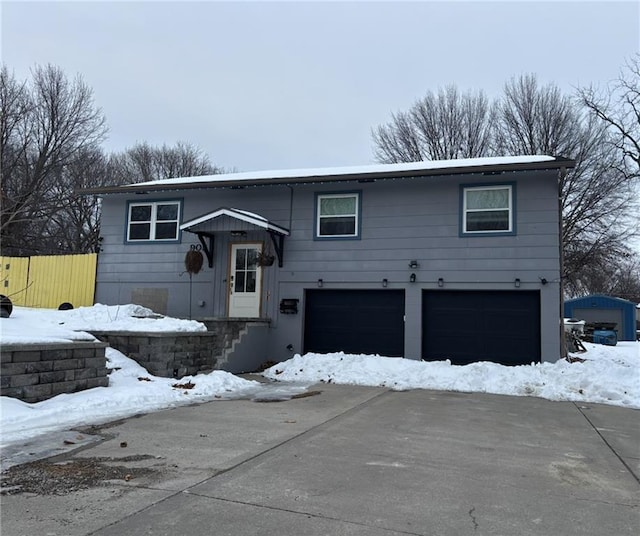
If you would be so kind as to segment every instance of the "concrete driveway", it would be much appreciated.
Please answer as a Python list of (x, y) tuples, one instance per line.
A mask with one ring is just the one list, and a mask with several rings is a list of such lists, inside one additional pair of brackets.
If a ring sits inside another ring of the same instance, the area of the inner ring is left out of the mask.
[[(313, 387), (320, 394), (282, 402), (220, 401), (154, 413), (82, 431), (105, 439), (48, 461), (48, 478), (57, 478), (64, 468), (89, 461), (97, 467), (118, 467), (129, 471), (124, 478), (94, 481), (87, 489), (59, 494), (20, 493), (1, 497), (2, 536), (147, 535), (456, 535), (636, 535), (640, 526), (640, 411), (615, 407), (492, 395), (425, 391), (394, 392), (384, 389), (321, 384)], [(69, 484), (73, 488), (73, 475), (66, 474)]]

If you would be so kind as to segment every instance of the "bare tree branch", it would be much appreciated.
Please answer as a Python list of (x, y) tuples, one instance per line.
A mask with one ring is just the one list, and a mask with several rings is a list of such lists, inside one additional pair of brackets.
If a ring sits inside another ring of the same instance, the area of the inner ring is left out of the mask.
[(5, 254), (19, 254), (30, 253), (38, 249), (36, 244), (49, 215), (55, 212), (64, 203), (59, 184), (64, 166), (80, 152), (89, 147), (95, 146), (104, 139), (107, 131), (103, 114), (94, 104), (92, 92), (79, 75), (71, 82), (58, 67), (48, 65), (34, 67), (30, 82), (18, 83), (4, 66), (0, 78), (0, 93), (2, 113), (1, 123), (2, 189), (2, 205), (0, 223), (0, 236)]
[(436, 94), (429, 92), (412, 106), (409, 112), (403, 112), (393, 115), (390, 123), (378, 127), (372, 130), (376, 159), (381, 162), (388, 163), (461, 158), (469, 158), (488, 155), (492, 133), (493, 111), (484, 92), (469, 92), (461, 94), (455, 86), (446, 86)]

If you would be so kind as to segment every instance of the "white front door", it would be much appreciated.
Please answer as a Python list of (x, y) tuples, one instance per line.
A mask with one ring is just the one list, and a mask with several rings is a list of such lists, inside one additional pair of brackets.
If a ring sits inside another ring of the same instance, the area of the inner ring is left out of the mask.
[(261, 268), (257, 263), (257, 255), (261, 252), (262, 244), (258, 243), (231, 244), (231, 258), (229, 280), (229, 317), (256, 318), (260, 316), (261, 278)]

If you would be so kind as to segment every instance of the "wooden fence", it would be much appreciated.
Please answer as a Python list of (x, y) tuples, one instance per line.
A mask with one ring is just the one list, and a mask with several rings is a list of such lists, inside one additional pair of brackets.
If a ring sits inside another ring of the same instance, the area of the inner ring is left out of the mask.
[(70, 303), (74, 307), (94, 305), (97, 254), (93, 254), (25, 257), (0, 257), (1, 266), (0, 275), (0, 294), (8, 296), (15, 305), (40, 308), (57, 308), (63, 303)]

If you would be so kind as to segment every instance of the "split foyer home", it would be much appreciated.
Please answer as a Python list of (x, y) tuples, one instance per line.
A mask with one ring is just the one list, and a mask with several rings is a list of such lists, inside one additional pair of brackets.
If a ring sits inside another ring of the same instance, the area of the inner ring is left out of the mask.
[[(450, 359), (455, 365), (484, 360), (514, 365), (557, 360), (561, 354), (561, 221), (559, 207), (559, 178), (574, 161), (548, 156), (519, 156), (337, 168), (255, 172), (182, 178), (84, 190), (102, 196), (101, 245), (97, 271), (96, 301), (103, 304), (137, 303), (169, 316), (226, 321), (242, 319), (247, 326), (226, 362), (226, 370), (236, 372), (267, 361), (282, 361), (297, 353), (338, 351), (431, 360)], [(201, 251), (204, 264), (198, 273), (186, 273), (185, 258), (190, 250)]]

